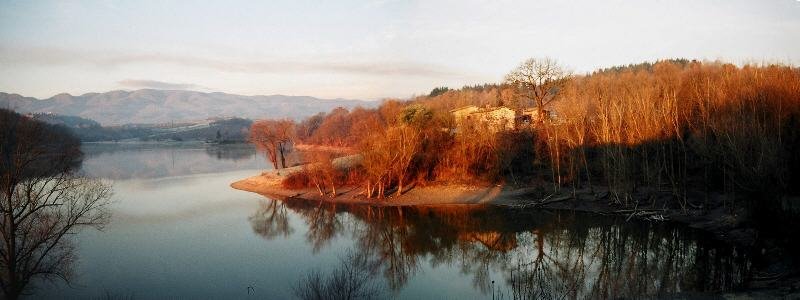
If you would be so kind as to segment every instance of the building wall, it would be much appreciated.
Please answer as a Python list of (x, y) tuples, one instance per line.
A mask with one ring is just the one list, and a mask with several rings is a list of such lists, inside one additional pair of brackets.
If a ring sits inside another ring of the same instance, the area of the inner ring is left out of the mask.
[(452, 111), (452, 113), (457, 124), (463, 121), (467, 116), (480, 110), (479, 109), (479, 108), (475, 106), (466, 106), (468, 107), (464, 107), (457, 110)]
[(470, 120), (483, 125), (488, 126), (491, 130), (495, 132), (507, 130), (513, 130), (515, 127), (516, 112), (513, 110), (506, 107), (502, 107), (483, 110), (474, 106), (469, 106), (457, 110), (451, 111), (458, 126), (460, 126), (465, 120)]
[[(540, 118), (539, 114), (537, 109), (525, 109), (522, 113), (522, 115), (525, 115), (530, 116), (531, 121), (534, 123), (539, 122)], [(554, 116), (552, 112), (548, 110), (544, 111), (545, 116), (545, 120), (552, 119)]]
[(481, 112), (477, 112), (470, 115), (480, 122), (480, 123), (485, 124), (490, 127), (493, 131), (513, 130), (515, 125), (514, 121), (515, 119), (515, 113), (513, 110), (503, 107)]

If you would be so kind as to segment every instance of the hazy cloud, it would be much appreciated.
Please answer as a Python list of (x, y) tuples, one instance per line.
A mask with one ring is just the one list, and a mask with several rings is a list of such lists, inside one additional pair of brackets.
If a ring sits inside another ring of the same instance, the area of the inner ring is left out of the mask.
[(124, 87), (138, 89), (149, 89), (172, 90), (207, 90), (207, 88), (198, 85), (192, 84), (178, 83), (174, 83), (152, 80), (125, 79), (117, 82), (120, 85)]
[(443, 66), (411, 62), (391, 61), (286, 61), (231, 60), (185, 55), (179, 55), (160, 53), (128, 53), (73, 51), (64, 49), (48, 48), (21, 49), (0, 47), (0, 64), (38, 64), (43, 65), (66, 64), (75, 64), (92, 65), (105, 68), (137, 64), (169, 64), (187, 67), (197, 67), (226, 72), (257, 73), (323, 73), (327, 72), (356, 74), (376, 76), (391, 76), (395, 75), (429, 77), (460, 77), (464, 75), (459, 72), (455, 72)]

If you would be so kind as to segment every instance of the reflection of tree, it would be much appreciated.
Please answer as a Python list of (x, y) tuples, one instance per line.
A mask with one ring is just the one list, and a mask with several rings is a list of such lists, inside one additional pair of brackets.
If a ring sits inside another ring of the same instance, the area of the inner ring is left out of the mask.
[(71, 272), (71, 265), (75, 258), (74, 250), (66, 237), (76, 233), (83, 227), (101, 228), (108, 221), (109, 215), (105, 209), (111, 192), (111, 186), (97, 180), (84, 177), (72, 172), (79, 164), (81, 155), (78, 141), (59, 127), (55, 127), (26, 118), (5, 110), (0, 110), (0, 232), (2, 239), (0, 246), (0, 283), (4, 296), (13, 299), (33, 289), (31, 282), (38, 279), (50, 280), (58, 278), (69, 281)]
[[(544, 256), (535, 255), (529, 262), (519, 264), (510, 280), (514, 298), (548, 298), (565, 296), (571, 298), (617, 298), (664, 297), (681, 291), (716, 291), (734, 288), (741, 283), (749, 266), (745, 258), (728, 252), (724, 256), (732, 259), (725, 261), (702, 259), (704, 250), (710, 246), (716, 251), (731, 251), (730, 248), (709, 245), (687, 238), (687, 233), (677, 228), (653, 227), (642, 230), (638, 227), (605, 222), (595, 225), (588, 230), (552, 230), (546, 234), (550, 236)], [(703, 286), (709, 280), (717, 284)]]
[(280, 236), (288, 236), (294, 232), (294, 229), (290, 226), (286, 208), (282, 202), (276, 200), (260, 201), (259, 204), (259, 208), (256, 213), (249, 218), (253, 231), (267, 239), (271, 239)]
[[(459, 266), (462, 273), (472, 277), (474, 287), (483, 292), (503, 290), (503, 294), (516, 299), (542, 298), (617, 298), (662, 297), (685, 291), (711, 291), (728, 290), (740, 285), (748, 272), (748, 258), (712, 241), (696, 238), (692, 232), (666, 225), (632, 224), (620, 219), (568, 213), (546, 213), (497, 208), (431, 207), (399, 208), (323, 204), (292, 200), (284, 202), (287, 208), (301, 215), (309, 227), (309, 241), (317, 252), (336, 236), (349, 233), (355, 242), (355, 251), (366, 257), (386, 281), (387, 287), (396, 290), (401, 289), (426, 260), (433, 266), (448, 265)], [(505, 286), (492, 286), (490, 275), (496, 272), (503, 274)]]
[[(528, 253), (518, 261), (518, 265), (516, 268), (516, 273), (512, 270), (510, 274), (513, 298), (540, 299), (551, 299), (558, 298), (563, 295), (564, 285), (567, 281), (563, 281), (557, 277), (557, 271), (556, 267), (558, 263), (545, 253), (543, 232), (538, 229), (534, 229), (531, 236), (527, 236), (526, 240), (534, 239), (533, 244), (535, 244), (535, 254)], [(525, 258), (533, 258), (526, 262)]]
[(294, 293), (298, 298), (306, 300), (319, 299), (369, 299), (378, 298), (381, 294), (381, 290), (374, 280), (374, 265), (371, 264), (367, 256), (360, 252), (348, 251), (346, 255), (340, 258), (340, 264), (328, 274), (324, 274), (317, 270), (311, 271), (304, 276), (293, 289)]
[(413, 233), (413, 228), (407, 226), (403, 216), (399, 214), (383, 213), (385, 212), (380, 210), (378, 214), (373, 214), (370, 220), (366, 224), (371, 224), (361, 228), (360, 234), (357, 238), (359, 249), (369, 254), (379, 265), (383, 266), (384, 271), (384, 275), (388, 282), (389, 287), (395, 290), (403, 286), (409, 278), (418, 268), (418, 254), (409, 247), (417, 246), (411, 243), (405, 244), (405, 243)]
[(242, 145), (235, 145), (213, 146), (206, 146), (205, 151), (208, 156), (215, 158), (218, 160), (225, 160), (238, 161), (250, 159), (256, 154), (256, 150), (254, 146), (247, 144)]
[(313, 246), (314, 253), (317, 253), (333, 239), (338, 233), (342, 231), (342, 223), (337, 216), (336, 210), (335, 206), (318, 206), (303, 215), (309, 228), (307, 235), (307, 239)]

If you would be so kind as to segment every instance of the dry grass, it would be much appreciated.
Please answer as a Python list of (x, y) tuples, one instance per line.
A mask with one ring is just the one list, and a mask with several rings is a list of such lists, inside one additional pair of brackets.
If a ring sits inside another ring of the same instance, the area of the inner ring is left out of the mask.
[(560, 124), (550, 124), (544, 129), (554, 137), (548, 142), (560, 147), (562, 156), (554, 162), (554, 167), (566, 170), (558, 173), (576, 180), (600, 177), (620, 201), (626, 201), (627, 195), (641, 188), (668, 190), (685, 205), (689, 190), (721, 191), (726, 193), (757, 192), (796, 193), (797, 189), (789, 183), (798, 181), (797, 157), (800, 110), (800, 71), (782, 66), (747, 66), (740, 68), (729, 64), (713, 63), (692, 63), (685, 66), (664, 62), (653, 65), (652, 70), (625, 71), (596, 74), (577, 79), (561, 93), (557, 111), (566, 119)]
[[(622, 205), (636, 205), (635, 194), (647, 193), (670, 194), (682, 207), (697, 206), (697, 192), (727, 194), (732, 199), (761, 194), (780, 196), (800, 193), (800, 136), (800, 69), (786, 66), (736, 66), (729, 64), (680, 61), (666, 61), (629, 68), (616, 68), (584, 76), (573, 77), (558, 93), (551, 107), (559, 116), (556, 120), (530, 128), (497, 134), (479, 126), (460, 127), (454, 135), (447, 128), (454, 128), (449, 110), (462, 105), (494, 105), (514, 103), (510, 85), (489, 85), (453, 90), (431, 97), (417, 97), (411, 104), (390, 101), (375, 110), (334, 111), (318, 121), (320, 130), (307, 133), (313, 141), (314, 137), (337, 138), (327, 144), (358, 145), (364, 156), (363, 169), (347, 176), (347, 184), (363, 185), (367, 195), (381, 195), (392, 186), (429, 181), (511, 181), (522, 184), (547, 180), (554, 189), (596, 187), (608, 188), (612, 199)], [(308, 175), (298, 174), (284, 183), (288, 187), (309, 186)], [(424, 120), (399, 121), (398, 117), (422, 112), (427, 116)], [(313, 128), (309, 118), (301, 128)]]

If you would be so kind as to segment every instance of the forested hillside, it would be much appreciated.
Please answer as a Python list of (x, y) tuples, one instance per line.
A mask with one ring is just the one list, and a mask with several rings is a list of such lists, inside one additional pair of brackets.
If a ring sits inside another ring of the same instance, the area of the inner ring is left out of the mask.
[(800, 180), (800, 71), (796, 68), (778, 65), (736, 65), (724, 63), (671, 60), (625, 67), (611, 68), (585, 75), (569, 75), (558, 85), (547, 89), (543, 97), (546, 109), (555, 111), (558, 117), (532, 126), (497, 132), (479, 124), (456, 124), (449, 110), (466, 105), (506, 106), (517, 110), (539, 106), (530, 88), (511, 81), (452, 90), (439, 88), (430, 94), (407, 101), (387, 101), (375, 109), (338, 109), (308, 118), (296, 125), (294, 138), (304, 143), (354, 147), (365, 156), (359, 179), (341, 177), (343, 182), (362, 182), (368, 196), (376, 186), (381, 191), (410, 183), (466, 181), (497, 182), (541, 186), (550, 190), (603, 188), (608, 190), (614, 203), (630, 207), (649, 197), (667, 197), (678, 207), (700, 207), (718, 194), (731, 196), (729, 206), (738, 201), (764, 209), (788, 205), (785, 195), (800, 195), (796, 182)]
[(300, 119), (338, 107), (352, 108), (358, 106), (372, 107), (377, 102), (339, 99), (321, 99), (305, 96), (287, 96), (281, 95), (259, 96), (246, 96), (221, 93), (206, 93), (193, 91), (144, 89), (133, 91), (114, 91), (103, 93), (90, 93), (78, 96), (61, 94), (45, 99), (39, 99), (12, 94), (0, 93), (0, 107), (9, 109), (22, 113), (52, 113), (61, 115), (76, 116), (94, 120), (105, 126), (113, 126), (129, 124), (154, 124), (196, 122), (212, 118), (222, 118), (236, 117), (253, 119), (262, 118), (283, 118)]

